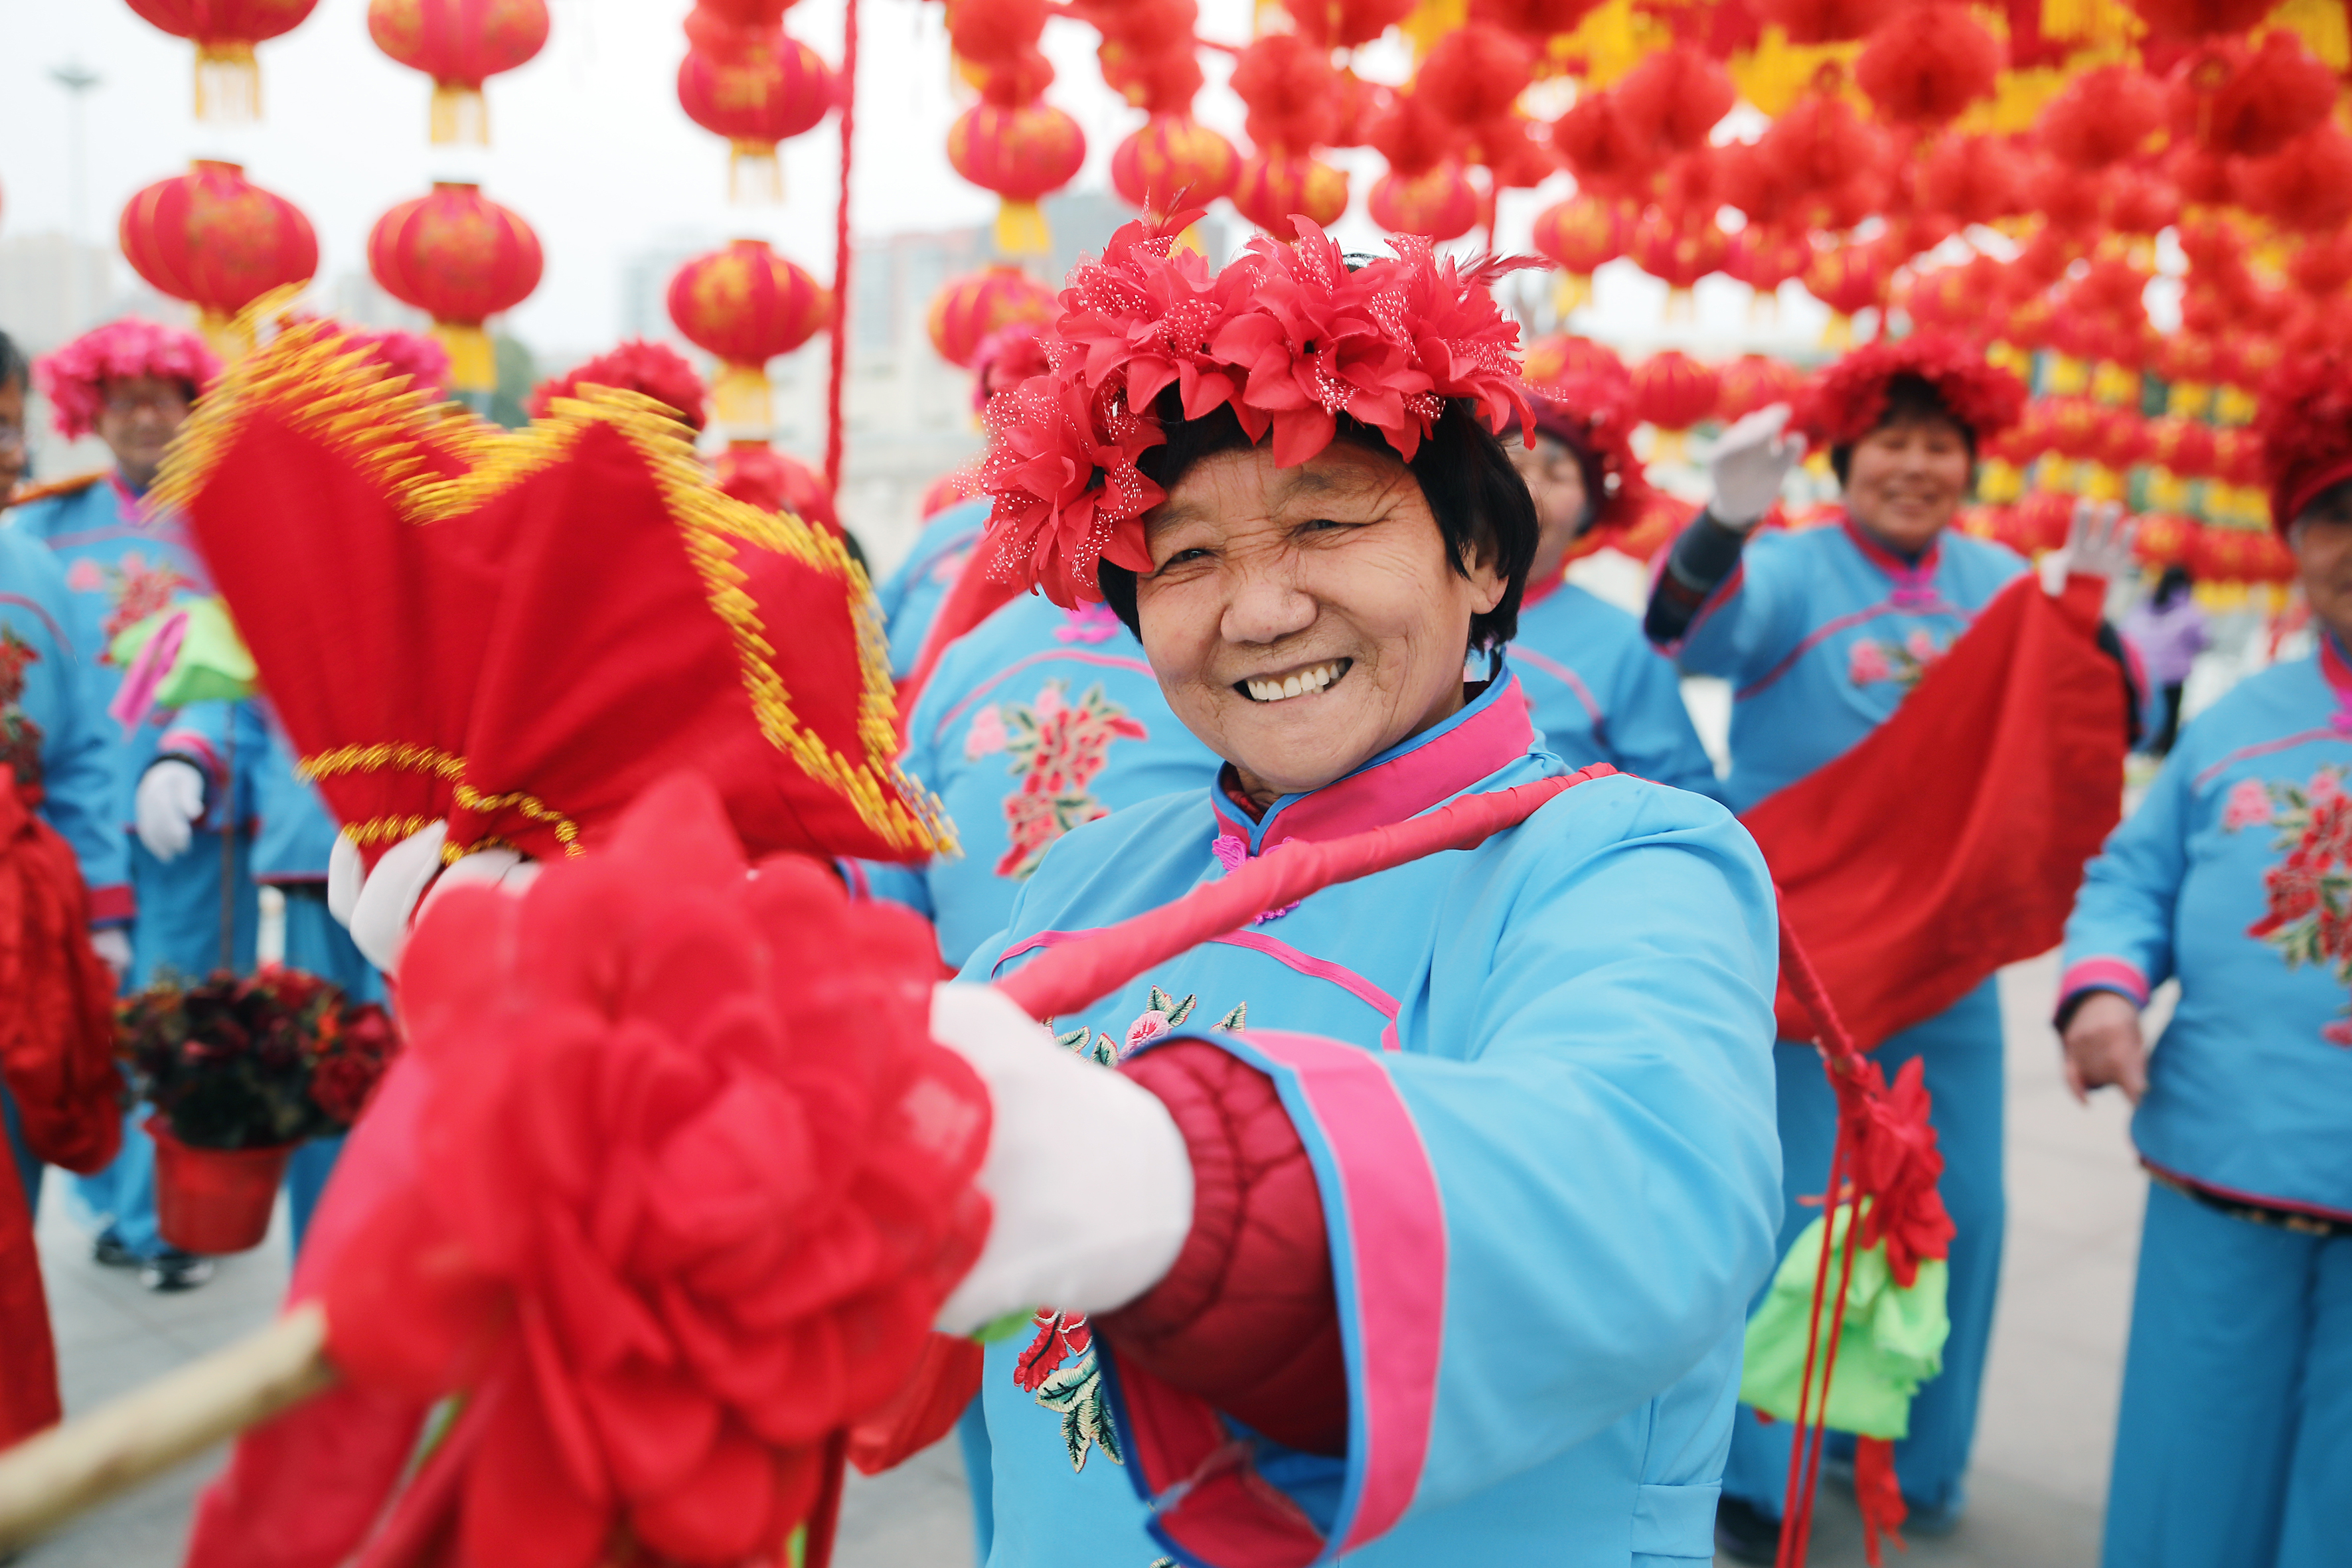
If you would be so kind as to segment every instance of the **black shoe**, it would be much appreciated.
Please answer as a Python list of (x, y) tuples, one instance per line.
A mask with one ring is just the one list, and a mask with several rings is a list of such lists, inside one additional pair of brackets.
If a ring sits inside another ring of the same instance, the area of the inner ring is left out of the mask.
[(110, 1228), (99, 1236), (93, 1244), (92, 1254), (94, 1261), (101, 1266), (110, 1268), (134, 1268), (141, 1266), (142, 1259), (123, 1244), (116, 1232)]
[(1742, 1563), (1769, 1564), (1778, 1559), (1781, 1531), (1780, 1521), (1766, 1516), (1746, 1501), (1727, 1494), (1719, 1496), (1714, 1537), (1718, 1551)]
[(169, 1247), (141, 1265), (141, 1282), (149, 1290), (160, 1293), (184, 1291), (197, 1288), (212, 1279), (214, 1266), (211, 1260), (173, 1247)]

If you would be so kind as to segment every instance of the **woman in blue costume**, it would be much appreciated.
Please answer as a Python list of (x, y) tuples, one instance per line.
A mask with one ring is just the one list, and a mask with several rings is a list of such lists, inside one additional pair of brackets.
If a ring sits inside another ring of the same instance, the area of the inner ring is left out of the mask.
[(927, 517), (909, 553), (875, 590), (890, 647), (890, 669), (894, 679), (904, 680), (913, 672), (931, 626), (950, 590), (977, 545), (989, 514), (989, 501), (984, 497), (964, 500)]
[[(1969, 492), (1977, 446), (2018, 417), (2024, 387), (1958, 342), (1926, 335), (1858, 350), (1815, 380), (1795, 422), (1826, 448), (1844, 492), (1845, 512), (1832, 526), (1756, 534), (1805, 443), (1782, 434), (1786, 405), (1755, 414), (1727, 430), (1712, 460), (1713, 500), (1676, 542), (1653, 593), (1645, 630), (1688, 671), (1727, 678), (1735, 688), (1726, 800), (1741, 813), (1844, 753), (1885, 721), (1992, 598), (2029, 567), (2014, 552), (1950, 528)], [(1890, 1077), (1914, 1057), (1922, 1058), (1945, 1167), (1940, 1191), (1957, 1230), (1949, 1256), (1949, 1332), (1940, 1373), (1921, 1389), (1894, 1460), (1913, 1531), (1941, 1534), (1958, 1522), (1998, 1283), (2006, 1205), (2002, 1174), (2003, 1040), (1996, 982), (1990, 977), (1950, 1009), (1885, 1040), (1874, 1052)], [(1719, 1544), (1743, 1560), (1770, 1562), (1776, 1550), (1788, 1468), (1789, 1429), (1742, 1410), (1726, 1475)], [(1830, 1163), (1836, 1111), (1813, 1047), (1783, 1039), (1776, 1048), (1785, 1187), (1784, 1249), (1809, 1218), (1796, 1198), (1818, 1192)]]
[[(931, 920), (946, 965), (961, 970), (979, 942), (1003, 929), (1016, 896), (1053, 843), (1076, 826), (1166, 794), (1200, 789), (1218, 762), (1171, 713), (1136, 637), (1098, 603), (1066, 611), (1036, 595), (1023, 595), (949, 646), (915, 703), (901, 766), (935, 795), (956, 828), (961, 853), (914, 867), (872, 862), (848, 862), (844, 868), (861, 894), (904, 904)], [(990, 1458), (985, 1426), (976, 1405), (959, 1427), (976, 1517), (980, 1561), (986, 1562), (992, 1532)]]
[[(127, 318), (95, 330), (41, 360), (35, 371), (55, 408), (59, 431), (69, 439), (95, 432), (115, 458), (113, 469), (49, 488), (12, 509), (13, 525), (48, 544), (65, 565), (68, 584), (109, 637), (188, 592), (205, 590), (208, 577), (177, 518), (151, 510), (144, 499), (169, 441), (218, 363), (193, 333)], [(258, 909), (241, 844), (223, 842), (221, 804), (234, 795), (227, 754), (208, 759), (220, 776), (213, 803), (201, 802), (191, 780), (207, 759), (179, 751), (194, 765), (149, 803), (150, 814), (178, 810), (194, 833), (184, 850), (165, 860), (138, 842), (130, 847), (133, 899), (131, 985), (141, 985), (165, 968), (197, 975), (217, 967), (250, 968)], [(104, 1173), (75, 1181), (77, 1194), (103, 1224), (95, 1249), (101, 1262), (139, 1268), (152, 1289), (178, 1289), (203, 1283), (210, 1266), (164, 1245), (155, 1226), (152, 1194), (152, 1146), (133, 1111), (121, 1156)], [(107, 729), (125, 818), (132, 815), (131, 787), (167, 747), (171, 714), (160, 711), (128, 735), (105, 713), (121, 683), (121, 668), (100, 661), (86, 693), (93, 724)], [(230, 878), (231, 933), (223, 941), (223, 874)]]
[(1720, 786), (1681, 698), (1678, 670), (1644, 638), (1639, 619), (1565, 579), (1567, 562), (1606, 542), (1608, 532), (1637, 522), (1653, 498), (1627, 437), (1633, 422), (1621, 391), (1594, 376), (1532, 398), (1533, 446), (1506, 439), (1535, 503), (1541, 530), (1510, 654), (1547, 748), (1576, 766), (1603, 762), (1639, 777), (1717, 796)]
[[(1482, 844), (1324, 890), (1163, 965), (1041, 1032), (1013, 1016), (989, 1038), (986, 993), (944, 992), (934, 1028), (970, 1054), (995, 1103), (989, 1246), (941, 1319), (960, 1330), (1045, 1305), (989, 1355), (982, 1390), (994, 1457), (995, 1563), (1026, 1568), (1270, 1562), (1663, 1563), (1705, 1554), (1736, 1384), (1744, 1301), (1764, 1279), (1780, 1208), (1767, 1047), (1777, 935), (1770, 890), (1751, 840), (1715, 802), (1612, 773), (1587, 780)], [(1172, 244), (1183, 218), (1128, 229), (1073, 276), (1066, 364), (1020, 387), (995, 432), (990, 562), (1068, 605), (1104, 598), (1136, 636), (1176, 718), (1225, 763), (1213, 782), (1072, 828), (1019, 888), (1004, 931), (976, 947), (966, 978), (1005, 974), (1073, 937), (1156, 909), (1258, 857), (1408, 820), (1446, 802), (1569, 774), (1538, 743), (1503, 654), (1536, 542), (1532, 504), (1493, 435), (1517, 395), (1508, 327), (1481, 286), (1416, 247), (1349, 273), (1330, 240), (1304, 222), (1296, 248), (1263, 242), (1219, 279)], [(1299, 395), (1331, 362), (1295, 348), (1310, 319), (1364, 351), (1336, 410)]]
[[(2352, 1497), (2352, 948), (2344, 872), (2352, 847), (2352, 418), (2342, 395), (2352, 367), (2336, 358), (2288, 365), (2266, 391), (2260, 424), (2272, 482), (2273, 521), (2287, 536), (2321, 637), (2315, 654), (2250, 677), (2189, 725), (2139, 805), (2091, 865), (2068, 929), (2058, 1016), (2074, 1093), (2113, 1084), (2137, 1105), (2131, 1135), (2150, 1177), (2105, 1526), (2105, 1568), (2291, 1568), (2345, 1560), (2344, 1503)], [(2177, 1007), (2152, 1053), (2141, 1034), (2140, 1010), (2167, 978), (2179, 983)]]

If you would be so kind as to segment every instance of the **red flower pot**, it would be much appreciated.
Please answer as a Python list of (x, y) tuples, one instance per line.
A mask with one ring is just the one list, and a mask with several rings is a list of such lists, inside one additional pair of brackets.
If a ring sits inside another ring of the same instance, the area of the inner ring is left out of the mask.
[(205, 1255), (222, 1255), (251, 1249), (265, 1238), (280, 1179), (296, 1145), (291, 1143), (241, 1150), (194, 1148), (173, 1137), (163, 1116), (151, 1115), (145, 1124), (156, 1144), (156, 1206), (163, 1239), (185, 1251)]

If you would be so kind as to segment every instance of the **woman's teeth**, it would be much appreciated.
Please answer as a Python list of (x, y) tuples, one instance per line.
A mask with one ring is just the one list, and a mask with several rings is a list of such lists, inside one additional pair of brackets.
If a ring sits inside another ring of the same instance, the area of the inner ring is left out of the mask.
[(1334, 660), (1280, 679), (1247, 679), (1243, 683), (1250, 698), (1255, 701), (1273, 702), (1320, 690), (1329, 686), (1346, 672), (1349, 660)]

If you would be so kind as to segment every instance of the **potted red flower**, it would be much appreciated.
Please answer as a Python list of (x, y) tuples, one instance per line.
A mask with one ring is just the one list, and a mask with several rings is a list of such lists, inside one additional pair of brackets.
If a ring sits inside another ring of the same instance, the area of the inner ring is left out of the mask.
[(120, 1050), (131, 1065), (139, 1095), (155, 1108), (146, 1125), (156, 1139), (158, 1219), (165, 1240), (189, 1252), (215, 1255), (248, 1249), (262, 1241), (286, 1163), (300, 1142), (345, 1132), (356, 1120), (400, 1043), (390, 1018), (378, 1004), (352, 1005), (336, 985), (300, 971), (273, 965), (243, 979), (221, 972), (194, 987), (168, 978), (123, 1001), (119, 1015)]

